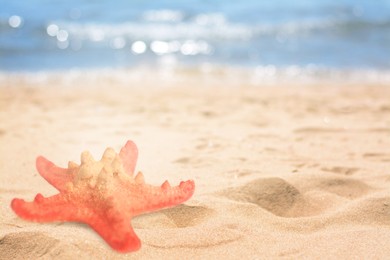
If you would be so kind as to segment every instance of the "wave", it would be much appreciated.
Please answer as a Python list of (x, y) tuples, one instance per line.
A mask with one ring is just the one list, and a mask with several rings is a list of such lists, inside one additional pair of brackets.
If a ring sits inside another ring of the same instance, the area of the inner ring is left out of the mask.
[(97, 41), (107, 39), (123, 36), (132, 39), (155, 40), (153, 39), (164, 40), (191, 39), (238, 39), (244, 39), (252, 36), (252, 32), (250, 27), (243, 25), (226, 24), (217, 26), (210, 27), (199, 25), (195, 23), (163, 24), (156, 24), (127, 22), (129, 23), (115, 24), (94, 24), (96, 23), (78, 24), (74, 23), (68, 24), (63, 24), (59, 23), (59, 28), (68, 32), (73, 37), (84, 39), (89, 39), (93, 41)]
[(274, 23), (260, 23), (254, 24), (230, 22), (224, 15), (218, 13), (206, 14), (200, 14), (187, 21), (183, 20), (181, 12), (168, 11), (153, 13), (146, 13), (144, 21), (135, 21), (119, 23), (92, 23), (66, 22), (60, 21), (52, 23), (46, 27), (56, 25), (59, 29), (68, 32), (69, 36), (81, 39), (88, 39), (92, 41), (98, 41), (120, 37), (126, 37), (130, 39), (157, 40), (197, 39), (224, 40), (245, 40), (257, 38), (267, 35), (298, 35), (304, 33), (308, 33), (322, 31), (347, 31), (353, 33), (361, 30), (384, 29), (390, 30), (390, 19), (384, 20), (368, 20), (358, 17), (305, 19), (276, 24)]

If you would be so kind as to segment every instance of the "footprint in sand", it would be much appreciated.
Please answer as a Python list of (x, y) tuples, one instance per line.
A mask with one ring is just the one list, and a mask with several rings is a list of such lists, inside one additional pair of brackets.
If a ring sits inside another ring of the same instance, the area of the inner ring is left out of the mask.
[(369, 153), (364, 153), (363, 156), (365, 158), (375, 161), (389, 162), (390, 160), (390, 154), (382, 153), (378, 153), (373, 152)]
[(214, 222), (210, 224), (208, 221), (216, 211), (204, 206), (196, 206), (180, 205), (176, 207), (164, 210), (134, 219), (133, 226), (136, 228), (143, 229), (141, 233), (143, 237), (145, 246), (168, 249), (177, 248), (192, 248), (196, 249), (217, 246), (233, 242), (243, 238), (245, 231), (239, 225), (231, 223), (221, 223), (216, 225)]
[(322, 171), (331, 172), (337, 174), (345, 175), (347, 176), (352, 175), (358, 171), (359, 169), (360, 168), (348, 167), (336, 166), (334, 167), (325, 167), (321, 168)]
[(214, 210), (203, 206), (189, 206), (182, 204), (175, 207), (162, 210), (161, 213), (165, 214), (169, 218), (175, 223), (177, 227), (181, 228), (185, 227), (194, 226), (199, 224), (208, 218), (213, 214), (214, 214)]
[(164, 228), (182, 228), (194, 226), (198, 225), (207, 220), (210, 216), (214, 214), (214, 210), (204, 206), (190, 206), (182, 204), (175, 207), (162, 210), (158, 212), (152, 213), (138, 217), (133, 220), (133, 224), (135, 228), (149, 229)]
[(224, 141), (222, 138), (214, 136), (210, 136), (209, 138), (200, 138), (196, 141), (195, 146), (196, 151), (209, 152), (222, 151), (220, 150), (224, 149), (224, 144), (223, 146)]
[(287, 217), (296, 216), (298, 212), (293, 212), (295, 207), (304, 203), (304, 199), (301, 193), (292, 185), (280, 178), (265, 178), (263, 179), (258, 179), (239, 187), (229, 188), (219, 193), (221, 195), (230, 199), (242, 202), (246, 202), (253, 203), (277, 216)]
[(80, 259), (95, 259), (101, 257), (102, 248), (98, 248), (94, 246), (88, 241), (87, 242), (82, 238), (73, 237), (77, 242), (71, 242), (73, 243), (66, 242), (61, 239), (55, 238), (43, 232), (19, 232), (15, 233), (9, 233), (0, 239), (0, 259), (74, 259), (75, 255), (78, 255)]
[(181, 164), (181, 165), (189, 167), (204, 167), (212, 165), (216, 163), (218, 161), (214, 158), (206, 157), (182, 157), (173, 161), (173, 163)]
[(340, 128), (334, 128), (316, 127), (301, 127), (303, 128), (298, 128), (294, 130), (294, 133), (301, 134), (313, 134), (330, 133), (340, 133), (345, 131), (344, 129)]
[[(155, 231), (155, 230), (143, 233), (144, 241), (144, 245), (151, 246), (149, 247), (168, 249), (177, 248), (184, 249), (182, 248), (195, 249), (206, 248), (224, 245), (240, 240), (245, 236), (246, 230), (235, 224), (229, 224), (225, 224), (211, 225), (205, 225), (200, 228), (194, 228), (190, 227), (184, 230), (174, 229), (168, 229), (161, 233)], [(162, 239), (163, 237), (167, 239)]]
[(313, 187), (333, 193), (339, 196), (351, 199), (357, 198), (367, 194), (371, 187), (364, 183), (360, 181), (352, 179), (336, 178), (326, 178), (322, 179), (319, 179), (311, 183)]
[(24, 259), (22, 258), (27, 257), (30, 259), (34, 259), (49, 255), (52, 250), (59, 242), (59, 240), (48, 236), (42, 233), (38, 232), (20, 232), (18, 233), (10, 233), (6, 235), (0, 239), (0, 259), (7, 259), (10, 257)]

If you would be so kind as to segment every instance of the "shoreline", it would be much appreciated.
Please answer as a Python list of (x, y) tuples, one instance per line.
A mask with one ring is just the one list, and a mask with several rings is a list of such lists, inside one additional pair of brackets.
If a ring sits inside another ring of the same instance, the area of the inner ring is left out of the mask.
[(201, 86), (230, 86), (235, 87), (240, 86), (255, 87), (272, 86), (312, 86), (319, 85), (342, 86), (358, 86), (365, 85), (390, 86), (390, 70), (360, 69), (342, 69), (311, 66), (302, 67), (296, 66), (283, 67), (279, 68), (271, 65), (267, 66), (244, 67), (224, 66), (206, 64), (194, 67), (179, 67), (173, 64), (162, 64), (156, 67), (142, 66), (135, 68), (80, 68), (57, 70), (23, 71), (5, 71), (0, 70), (0, 87), (18, 84), (27, 85), (58, 85), (68, 87), (81, 84), (94, 85), (112, 84), (118, 86), (125, 86), (129, 84), (175, 86), (185, 83), (189, 83), (193, 85), (197, 84)]

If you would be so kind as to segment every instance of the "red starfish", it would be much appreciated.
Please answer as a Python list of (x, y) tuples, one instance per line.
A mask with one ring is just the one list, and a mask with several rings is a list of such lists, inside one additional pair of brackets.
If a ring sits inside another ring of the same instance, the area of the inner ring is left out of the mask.
[(130, 223), (131, 218), (137, 215), (167, 207), (175, 206), (189, 199), (193, 195), (195, 184), (191, 179), (173, 188), (166, 180), (160, 187), (145, 184), (143, 175), (140, 171), (136, 176), (132, 177), (134, 171), (138, 153), (136, 145), (129, 140), (117, 155), (112, 148), (107, 148), (100, 161), (94, 161), (89, 152), (83, 152), (81, 156), (81, 165), (69, 161), (68, 169), (58, 167), (48, 160), (41, 156), (37, 158), (36, 163), (37, 170), (43, 178), (61, 192), (59, 194), (46, 198), (38, 193), (32, 203), (16, 198), (12, 200), (11, 206), (17, 215), (25, 219), (38, 222), (71, 221), (83, 222), (89, 225), (114, 249), (121, 252), (126, 252), (138, 250), (141, 244)]

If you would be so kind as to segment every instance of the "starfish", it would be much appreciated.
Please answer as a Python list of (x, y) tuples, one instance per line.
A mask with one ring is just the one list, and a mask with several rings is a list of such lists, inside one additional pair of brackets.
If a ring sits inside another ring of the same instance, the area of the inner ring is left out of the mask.
[(11, 207), (18, 216), (24, 219), (37, 222), (82, 222), (87, 224), (91, 227), (114, 249), (122, 253), (138, 250), (141, 246), (141, 242), (135, 233), (130, 223), (132, 218), (137, 215), (180, 204), (189, 199), (194, 192), (195, 184), (191, 179), (172, 188), (167, 180), (160, 186), (153, 186), (145, 183), (143, 174), (139, 172), (134, 178), (133, 175), (138, 155), (137, 147), (132, 141), (128, 141), (118, 154), (111, 148), (106, 149), (100, 161), (95, 161), (87, 150), (81, 154), (81, 165), (69, 161), (68, 168), (60, 168), (40, 155), (36, 160), (36, 167), (41, 176), (58, 190), (58, 194), (45, 198), (39, 192), (33, 202), (26, 202), (22, 199), (14, 198), (11, 203)]

